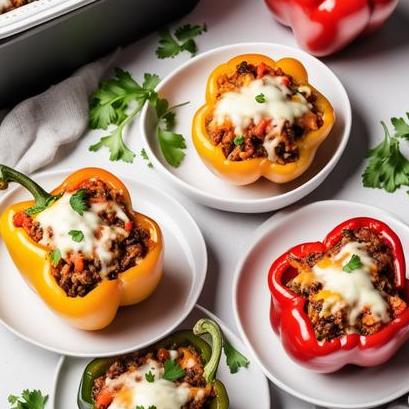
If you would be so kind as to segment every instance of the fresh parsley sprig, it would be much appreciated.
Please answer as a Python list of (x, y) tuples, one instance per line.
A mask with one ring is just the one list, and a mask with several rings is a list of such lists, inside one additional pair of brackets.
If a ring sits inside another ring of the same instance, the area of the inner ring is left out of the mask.
[(175, 381), (185, 376), (185, 372), (176, 361), (170, 359), (165, 361), (164, 366), (164, 370), (163, 379), (165, 379), (169, 381)]
[(353, 254), (350, 259), (343, 267), (343, 271), (349, 273), (353, 272), (353, 271), (362, 267), (364, 265), (363, 264), (360, 257), (358, 255), (354, 254)]
[[(137, 405), (135, 409), (145, 409), (145, 406), (141, 405)], [(146, 408), (148, 409), (156, 409), (158, 408), (154, 405), (150, 405), (150, 406)]]
[(79, 189), (71, 196), (69, 201), (72, 209), (81, 216), (83, 216), (84, 212), (88, 209), (87, 193), (86, 189)]
[(148, 371), (150, 372), (145, 373), (145, 378), (147, 382), (152, 383), (155, 381), (155, 375), (151, 372), (153, 371)]
[(78, 242), (78, 243), (84, 240), (84, 235), (82, 231), (78, 230), (72, 230), (67, 233), (71, 236), (71, 237), (74, 242)]
[(223, 347), (226, 358), (226, 362), (230, 370), (230, 373), (234, 374), (238, 372), (242, 368), (248, 368), (250, 361), (242, 354), (236, 349), (232, 345), (226, 338), (224, 338)]
[(48, 399), (48, 395), (43, 395), (40, 390), (31, 390), (26, 389), (22, 391), (21, 396), (13, 395), (12, 394), (8, 396), (8, 402), (12, 405), (10, 409), (44, 409), (46, 405)]
[(57, 248), (50, 252), (49, 257), (50, 257), (51, 263), (54, 267), (57, 267), (59, 263), (62, 258), (62, 256), (61, 251)]
[(180, 53), (184, 51), (190, 52), (192, 56), (196, 54), (197, 50), (197, 45), (194, 39), (196, 37), (207, 31), (207, 27), (206, 24), (200, 25), (196, 25), (186, 24), (176, 29), (173, 36), (169, 29), (164, 29), (159, 32), (160, 39), (158, 48), (156, 50), (156, 54), (160, 59), (167, 58), (173, 58)]
[[(393, 192), (402, 186), (409, 186), (409, 160), (404, 157), (400, 150), (400, 140), (403, 139), (409, 140), (409, 125), (404, 118), (392, 118), (391, 121), (394, 128), (394, 133), (392, 136), (385, 122), (381, 122), (385, 133), (383, 141), (374, 148), (369, 151), (367, 156), (369, 160), (368, 164), (362, 175), (363, 186), (367, 187), (384, 189), (388, 192)], [(406, 117), (409, 119), (409, 112)]]

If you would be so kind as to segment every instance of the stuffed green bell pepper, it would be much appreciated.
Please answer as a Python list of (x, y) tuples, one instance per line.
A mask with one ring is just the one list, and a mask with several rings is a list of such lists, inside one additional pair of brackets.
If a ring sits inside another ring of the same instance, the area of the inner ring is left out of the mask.
[[(224, 385), (215, 378), (220, 360), (223, 343), (223, 336), (219, 327), (215, 322), (209, 319), (200, 319), (192, 330), (183, 330), (175, 333), (147, 349), (119, 357), (95, 359), (87, 365), (83, 374), (78, 395), (78, 408), (83, 409), (214, 409), (229, 409), (229, 399)], [(211, 345), (201, 336), (206, 334), (210, 335)]]

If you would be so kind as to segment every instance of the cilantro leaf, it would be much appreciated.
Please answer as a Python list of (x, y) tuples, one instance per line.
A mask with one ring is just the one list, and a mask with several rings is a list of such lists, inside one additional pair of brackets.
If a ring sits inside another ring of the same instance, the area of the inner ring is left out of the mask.
[(262, 93), (258, 94), (255, 98), (256, 102), (260, 103), (264, 103), (266, 102), (266, 98), (264, 94)]
[(175, 37), (180, 41), (185, 41), (193, 38), (200, 35), (204, 32), (207, 32), (207, 28), (206, 24), (200, 25), (195, 25), (187, 24), (180, 27), (175, 30)]
[(141, 157), (146, 161), (149, 168), (153, 168), (153, 165), (149, 158), (149, 157), (145, 149), (143, 148), (140, 153)]
[[(142, 405), (137, 405), (135, 409), (144, 409), (146, 408)], [(158, 408), (154, 405), (151, 405), (147, 408), (150, 409), (156, 409)]]
[(193, 38), (197, 37), (208, 30), (205, 24), (201, 25), (197, 25), (185, 24), (175, 30), (173, 37), (169, 29), (164, 29), (159, 32), (160, 39), (158, 48), (156, 50), (156, 55), (160, 58), (172, 58), (184, 51), (189, 51), (193, 56), (197, 51), (197, 45)]
[(76, 242), (80, 242), (84, 240), (84, 235), (82, 231), (78, 230), (72, 230), (67, 233), (71, 236), (72, 240)]
[(363, 264), (359, 256), (355, 254), (353, 254), (349, 261), (343, 267), (343, 271), (350, 273), (354, 270), (361, 268), (363, 265)]
[(184, 159), (185, 155), (182, 149), (186, 149), (186, 145), (184, 137), (180, 134), (170, 131), (165, 130), (158, 127), (157, 132), (158, 137), (161, 150), (166, 160), (170, 165), (174, 167), (178, 167)]
[(55, 267), (57, 267), (59, 263), (62, 258), (61, 252), (59, 249), (55, 249), (48, 255), (50, 256), (51, 264)]
[(71, 196), (70, 200), (70, 204), (73, 210), (79, 214), (79, 215), (83, 216), (84, 212), (88, 209), (87, 194), (87, 193), (86, 189), (79, 189)]
[(155, 375), (150, 371), (145, 374), (145, 378), (149, 383), (153, 383), (155, 379)]
[(368, 152), (369, 163), (363, 173), (362, 178), (364, 187), (379, 188), (383, 189), (389, 192), (393, 192), (403, 185), (409, 186), (409, 161), (401, 154), (399, 144), (399, 139), (391, 136), (385, 123), (381, 121), (385, 134), (384, 141)]
[(159, 83), (160, 81), (160, 77), (156, 74), (145, 73), (144, 76), (143, 89), (146, 91), (153, 91)]
[[(403, 138), (407, 140), (409, 140), (409, 123), (403, 118), (395, 118), (395, 117), (391, 119), (391, 121), (395, 130), (395, 136), (399, 138)], [(406, 113), (407, 118), (409, 119), (409, 113)]]
[(226, 362), (229, 368), (231, 373), (234, 374), (238, 372), (242, 368), (248, 368), (250, 361), (242, 354), (234, 348), (230, 342), (226, 339), (224, 339), (224, 343), (223, 347), (226, 358)]
[(241, 136), (236, 136), (233, 141), (236, 146), (238, 146), (244, 143), (244, 138), (241, 134)]
[(179, 379), (185, 376), (185, 372), (179, 365), (176, 361), (170, 360), (166, 360), (164, 364), (164, 368), (165, 370), (162, 378), (170, 381), (174, 381)]
[(48, 395), (42, 395), (41, 391), (35, 390), (30, 391), (26, 389), (22, 392), (20, 397), (13, 395), (9, 395), (8, 402), (13, 405), (11, 409), (44, 409), (48, 399)]

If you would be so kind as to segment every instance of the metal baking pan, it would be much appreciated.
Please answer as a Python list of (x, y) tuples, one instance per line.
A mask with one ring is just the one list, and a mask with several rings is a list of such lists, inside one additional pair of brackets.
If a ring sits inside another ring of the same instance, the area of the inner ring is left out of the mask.
[(10, 106), (22, 99), (39, 92), (70, 74), (75, 69), (111, 51), (119, 46), (123, 46), (172, 21), (183, 16), (193, 9), (199, 0), (39, 0), (1, 15), (0, 17), (0, 45), (0, 109)]

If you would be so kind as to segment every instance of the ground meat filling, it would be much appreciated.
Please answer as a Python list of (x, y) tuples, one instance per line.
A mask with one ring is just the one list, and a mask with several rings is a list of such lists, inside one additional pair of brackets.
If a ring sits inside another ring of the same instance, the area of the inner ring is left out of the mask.
[(305, 310), (311, 321), (316, 336), (319, 341), (326, 341), (352, 333), (357, 333), (364, 336), (372, 335), (379, 331), (385, 324), (375, 317), (367, 306), (363, 309), (352, 327), (348, 319), (348, 307), (326, 314), (322, 314), (324, 301), (315, 297), (322, 289), (322, 284), (315, 280), (309, 281), (307, 285), (300, 284), (299, 275), (309, 271), (325, 256), (333, 256), (339, 253), (340, 249), (348, 243), (353, 242), (363, 243), (368, 254), (375, 262), (376, 267), (370, 271), (370, 279), (374, 287), (379, 293), (387, 304), (390, 319), (396, 318), (408, 307), (395, 287), (395, 276), (392, 250), (376, 233), (368, 228), (361, 228), (354, 231), (344, 229), (341, 241), (326, 253), (316, 253), (300, 259), (293, 258), (289, 260), (292, 267), (300, 273), (287, 282), (286, 286), (299, 295), (306, 299)]
[(20, 7), (30, 3), (37, 0), (7, 0), (1, 9), (1, 3), (0, 6), (0, 14), (5, 13), (12, 10)]
[(120, 391), (120, 387), (115, 386), (114, 390), (109, 385), (110, 381), (114, 380), (127, 373), (131, 374), (139, 368), (152, 360), (157, 361), (162, 368), (166, 361), (171, 359), (172, 354), (176, 354), (176, 362), (184, 371), (184, 376), (173, 382), (178, 386), (183, 385), (187, 386), (192, 389), (192, 395), (189, 400), (181, 409), (209, 409), (211, 401), (216, 396), (213, 387), (207, 383), (203, 376), (204, 370), (204, 366), (199, 353), (192, 346), (170, 349), (160, 348), (148, 353), (134, 353), (119, 357), (112, 362), (106, 373), (94, 380), (92, 391), (92, 397), (95, 403), (96, 409), (107, 409), (112, 402), (116, 393)]
[[(274, 162), (284, 165), (299, 160), (299, 148), (298, 144), (308, 132), (319, 129), (323, 124), (322, 114), (315, 105), (316, 97), (310, 88), (296, 83), (292, 77), (284, 73), (281, 68), (272, 68), (264, 64), (254, 65), (242, 61), (237, 67), (235, 72), (231, 75), (224, 74), (218, 78), (218, 100), (227, 92), (236, 91), (257, 79), (261, 79), (266, 75), (281, 78), (292, 94), (287, 96), (289, 100), (295, 95), (302, 95), (310, 105), (310, 111), (298, 118), (292, 123), (287, 120), (280, 123), (279, 140), (274, 146)], [(268, 157), (268, 153), (264, 145), (266, 138), (270, 138), (275, 127), (274, 118), (263, 118), (256, 123), (252, 120), (240, 135), (236, 134), (233, 124), (227, 119), (222, 125), (214, 118), (214, 112), (210, 112), (206, 119), (206, 128), (211, 141), (215, 145), (220, 146), (226, 159), (233, 161), (241, 161), (249, 159)]]
[[(112, 258), (104, 275), (101, 274), (101, 262), (95, 254), (93, 258), (86, 257), (80, 252), (71, 252), (65, 258), (61, 258), (56, 265), (52, 265), (52, 274), (58, 284), (69, 297), (85, 296), (92, 290), (104, 279), (112, 280), (117, 278), (119, 274), (138, 264), (141, 259), (147, 254), (150, 236), (148, 232), (132, 221), (134, 217), (126, 205), (121, 192), (111, 189), (103, 181), (96, 179), (85, 181), (76, 190), (86, 189), (86, 200), (89, 207), (94, 203), (101, 203), (112, 201), (119, 205), (131, 222), (126, 223), (114, 215), (116, 214), (105, 209), (97, 213), (101, 223), (106, 226), (123, 228), (127, 233), (125, 238), (110, 241), (110, 251)], [(44, 231), (39, 222), (24, 212), (18, 212), (14, 218), (15, 227), (22, 227), (35, 242), (39, 242), (43, 239)], [(48, 227), (47, 236), (52, 238), (53, 232)], [(95, 235), (96, 239), (100, 233), (97, 229)]]

